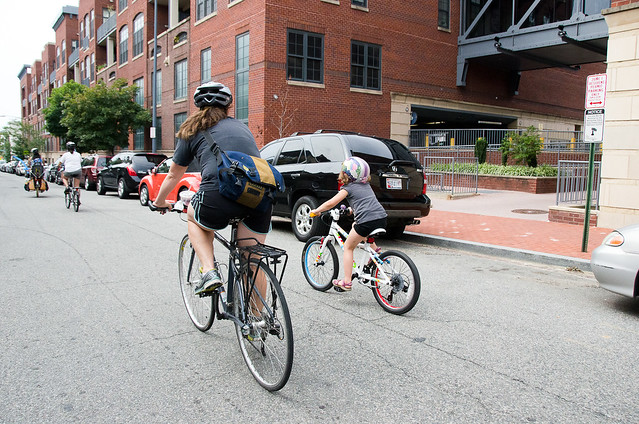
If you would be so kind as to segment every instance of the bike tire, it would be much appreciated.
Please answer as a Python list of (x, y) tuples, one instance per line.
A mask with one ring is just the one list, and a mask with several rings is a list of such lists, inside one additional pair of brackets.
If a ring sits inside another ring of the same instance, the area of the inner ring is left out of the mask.
[(78, 192), (74, 192), (73, 195), (73, 199), (72, 199), (74, 211), (77, 212), (78, 212), (80, 204), (79, 195), (79, 193)]
[[(387, 276), (391, 279), (391, 286), (379, 284), (373, 289), (373, 295), (380, 306), (387, 312), (398, 315), (403, 314), (411, 310), (416, 304), (420, 296), (421, 286), (420, 276), (416, 266), (409, 256), (402, 252), (390, 250), (380, 254), (380, 258), (383, 262), (382, 267)], [(381, 278), (378, 268), (374, 268), (372, 273), (376, 278)]]
[(67, 209), (69, 209), (71, 205), (71, 197), (70, 193), (65, 193), (65, 205)]
[(251, 293), (247, 287), (248, 265), (244, 265), (234, 283), (234, 293), (241, 291), (242, 295), (236, 296), (233, 306), (234, 315), (251, 328), (247, 335), (240, 324), (235, 323), (236, 333), (242, 355), (252, 375), (261, 386), (269, 391), (276, 391), (284, 387), (290, 376), (292, 368), (294, 349), (292, 325), (288, 308), (282, 289), (274, 273), (265, 263), (253, 259), (252, 267), (258, 266), (265, 279), (265, 288), (261, 298), (253, 292), (259, 290), (255, 284)]
[(328, 291), (332, 286), (332, 281), (337, 278), (339, 270), (339, 259), (337, 256), (336, 250), (332, 243), (328, 243), (324, 252), (322, 253), (321, 260), (315, 261), (319, 256), (323, 236), (316, 236), (309, 239), (306, 243), (303, 249), (301, 259), (303, 273), (308, 283), (315, 289), (321, 291)]
[[(36, 190), (36, 197), (39, 197), (40, 191), (38, 187), (37, 186), (36, 184), (35, 192)], [(36, 183), (37, 184), (37, 181)]]
[(200, 263), (193, 249), (189, 240), (188, 235), (185, 235), (180, 244), (178, 256), (178, 267), (179, 283), (182, 296), (187, 312), (191, 320), (197, 329), (203, 332), (207, 331), (212, 326), (215, 317), (214, 302), (214, 296), (205, 296), (201, 297), (195, 294), (195, 284), (201, 277), (199, 270)]

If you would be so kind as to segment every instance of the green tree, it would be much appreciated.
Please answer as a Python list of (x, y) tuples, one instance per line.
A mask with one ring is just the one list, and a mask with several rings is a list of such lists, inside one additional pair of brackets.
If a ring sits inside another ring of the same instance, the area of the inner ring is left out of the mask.
[(35, 126), (20, 120), (14, 120), (7, 124), (2, 131), (3, 147), (3, 153), (6, 145), (9, 144), (10, 153), (22, 159), (29, 157), (31, 148), (37, 148), (41, 151), (46, 143), (40, 132)]
[(510, 153), (512, 136), (513, 138), (514, 134), (515, 133), (507, 133), (501, 141), (501, 143), (499, 149), (502, 155), (501, 160), (503, 166), (506, 166), (508, 162), (508, 158)]
[(110, 88), (102, 81), (79, 94), (66, 103), (61, 123), (68, 128), (70, 136), (80, 139), (79, 147), (86, 151), (105, 150), (114, 151), (115, 146), (128, 147), (129, 132), (143, 126), (148, 126), (151, 122), (151, 113), (134, 101), (138, 86), (127, 86), (126, 79), (117, 79)]
[(4, 127), (0, 133), (0, 153), (5, 160), (10, 161), (11, 159), (11, 149), (10, 138), (7, 130)]
[(43, 110), (44, 115), (46, 122), (46, 128), (49, 133), (57, 137), (70, 141), (79, 142), (74, 137), (69, 135), (69, 128), (61, 122), (65, 113), (67, 104), (85, 91), (87, 87), (72, 80), (59, 87), (52, 90), (49, 100), (49, 106)]

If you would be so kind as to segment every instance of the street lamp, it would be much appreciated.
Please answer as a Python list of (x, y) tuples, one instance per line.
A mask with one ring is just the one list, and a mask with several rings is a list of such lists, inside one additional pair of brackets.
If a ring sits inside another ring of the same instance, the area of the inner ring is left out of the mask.
[(153, 55), (154, 53), (153, 61), (152, 84), (152, 126), (150, 135), (152, 139), (152, 152), (156, 154), (157, 148), (157, 143), (156, 139), (157, 131), (156, 127), (157, 121), (156, 112), (157, 114), (157, 85), (156, 81), (157, 77), (157, 0), (154, 0), (154, 32)]

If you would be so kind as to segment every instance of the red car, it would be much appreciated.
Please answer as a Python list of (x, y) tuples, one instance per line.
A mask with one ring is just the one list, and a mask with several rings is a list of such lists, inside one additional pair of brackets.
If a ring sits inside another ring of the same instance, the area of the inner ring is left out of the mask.
[[(167, 158), (155, 168), (146, 176), (141, 179), (139, 186), (139, 197), (141, 205), (146, 206), (151, 202), (155, 200), (158, 194), (161, 185), (166, 177), (172, 162), (172, 158)], [(199, 189), (201, 181), (201, 174), (199, 164), (195, 159), (189, 166), (180, 181), (167, 197), (167, 200), (172, 203), (176, 202), (178, 198), (178, 194), (183, 191), (188, 190), (196, 192)]]
[(83, 159), (82, 164), (82, 171), (81, 180), (86, 190), (91, 190), (95, 189), (97, 181), (97, 176), (99, 171), (105, 167), (112, 156), (94, 154), (88, 156)]

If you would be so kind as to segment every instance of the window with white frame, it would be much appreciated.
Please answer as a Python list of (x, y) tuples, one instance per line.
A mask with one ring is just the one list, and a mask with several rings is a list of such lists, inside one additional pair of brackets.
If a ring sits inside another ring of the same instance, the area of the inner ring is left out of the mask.
[(355, 6), (366, 7), (364, 8), (368, 7), (368, 1), (366, 0), (351, 0), (351, 4)]
[(201, 51), (200, 57), (201, 73), (201, 83), (205, 83), (211, 81), (211, 50), (212, 49), (208, 48)]
[(89, 33), (90, 38), (93, 38), (94, 36), (95, 22), (95, 16), (94, 9), (91, 9), (90, 14), (90, 35)]
[(235, 118), (248, 125), (249, 74), (249, 33), (247, 32), (236, 37), (236, 59), (235, 82)]
[(156, 92), (156, 105), (161, 105), (161, 101), (162, 95), (161, 97), (162, 91), (162, 71), (158, 69), (155, 82)]
[(196, 0), (196, 20), (200, 20), (209, 15), (213, 13), (217, 10), (217, 0)]
[(188, 73), (187, 64), (187, 60), (183, 59), (175, 64), (174, 99), (183, 99), (187, 97)]
[(438, 0), (438, 28), (446, 29), (450, 29), (450, 0)]
[(127, 7), (128, 0), (119, 0), (118, 3), (118, 10), (121, 11)]
[(144, 106), (144, 78), (142, 77), (137, 79), (133, 81), (134, 85), (139, 89), (136, 92), (135, 98), (135, 102), (139, 104), (140, 106)]
[(120, 33), (119, 54), (120, 64), (125, 64), (128, 60), (128, 27), (125, 25), (121, 28)]
[(134, 30), (133, 35), (133, 58), (143, 53), (144, 35), (143, 36), (144, 22), (144, 15), (141, 13), (134, 18), (133, 25)]
[[(178, 133), (181, 126), (185, 120), (186, 120), (187, 116), (186, 112), (182, 112), (174, 115), (174, 129), (173, 133), (176, 134)], [(178, 138), (176, 135), (174, 138), (174, 148), (177, 146)]]

